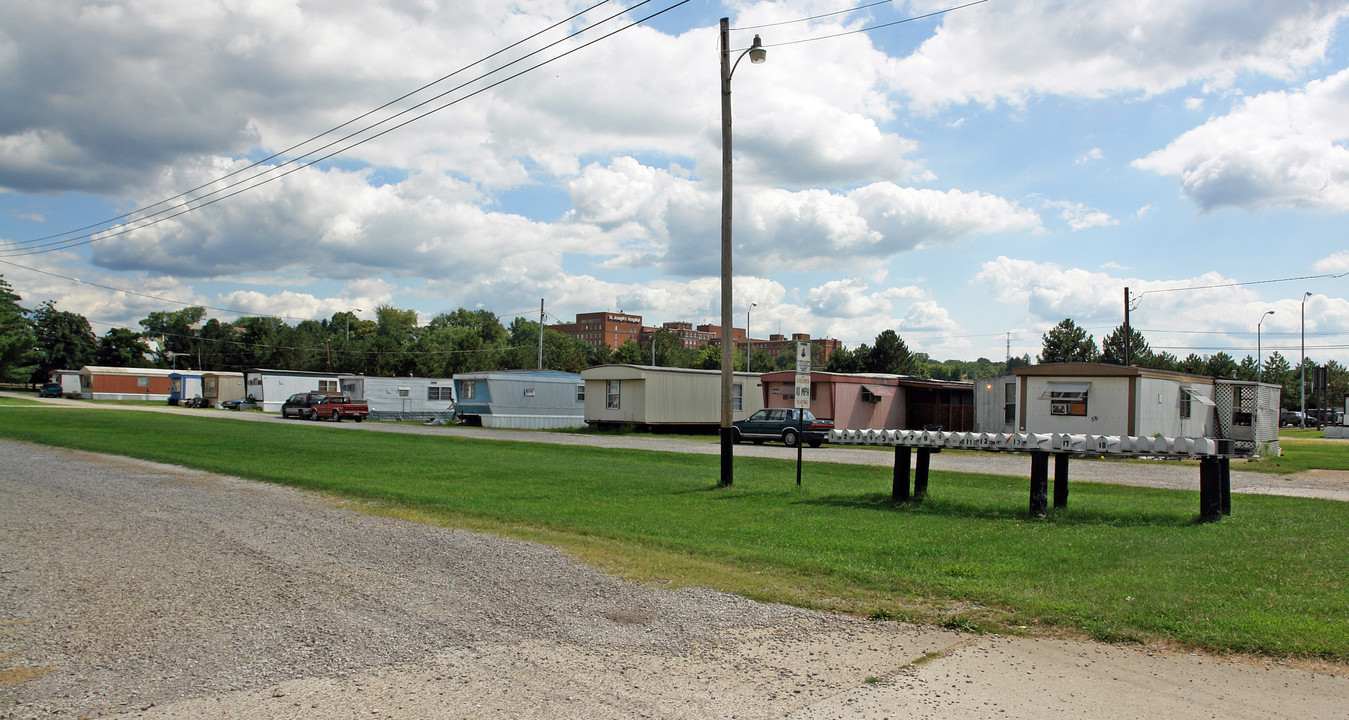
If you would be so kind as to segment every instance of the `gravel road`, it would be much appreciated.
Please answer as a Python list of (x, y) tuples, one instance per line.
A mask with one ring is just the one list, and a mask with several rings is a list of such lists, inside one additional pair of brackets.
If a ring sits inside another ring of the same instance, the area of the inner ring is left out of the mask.
[(1342, 667), (1294, 667), (1063, 641), (971, 636), (936, 629), (842, 618), (700, 589), (676, 589), (630, 583), (570, 561), (547, 547), (361, 514), (315, 494), (139, 461), (0, 441), (0, 718), (142, 717), (153, 718), (828, 718), (873, 720), (886, 717), (1177, 718), (1342, 718), (1349, 685)]

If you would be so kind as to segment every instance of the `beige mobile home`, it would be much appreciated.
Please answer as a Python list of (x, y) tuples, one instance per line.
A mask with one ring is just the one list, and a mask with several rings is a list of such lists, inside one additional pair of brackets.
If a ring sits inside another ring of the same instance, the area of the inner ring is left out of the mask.
[(1017, 432), (1110, 435), (1188, 437), (1215, 436), (1215, 391), (1213, 378), (1176, 372), (1097, 363), (1063, 363), (1022, 367), (1014, 371), (1017, 381)]
[(202, 396), (208, 407), (217, 407), (223, 402), (244, 397), (244, 376), (242, 372), (208, 371), (201, 374)]
[[(721, 414), (721, 371), (630, 365), (604, 365), (583, 370), (581, 375), (585, 388), (585, 422), (594, 425), (719, 425)], [(733, 419), (739, 420), (764, 407), (759, 373), (736, 372), (734, 376), (732, 397)]]

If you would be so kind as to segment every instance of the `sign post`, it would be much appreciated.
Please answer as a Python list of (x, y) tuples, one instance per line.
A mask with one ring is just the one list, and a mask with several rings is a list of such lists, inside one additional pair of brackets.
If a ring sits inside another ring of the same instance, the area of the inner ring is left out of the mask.
[(802, 455), (804, 440), (803, 418), (806, 410), (810, 409), (811, 369), (811, 343), (804, 341), (797, 341), (794, 404), (798, 421), (797, 436), (797, 464), (796, 481), (799, 488), (801, 484)]

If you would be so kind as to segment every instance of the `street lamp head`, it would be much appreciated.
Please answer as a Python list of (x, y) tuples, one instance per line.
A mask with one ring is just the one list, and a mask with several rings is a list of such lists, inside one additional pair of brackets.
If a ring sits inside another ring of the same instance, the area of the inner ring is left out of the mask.
[(755, 34), (751, 47), (748, 51), (752, 64), (763, 64), (766, 60), (766, 50), (763, 46), (759, 35)]

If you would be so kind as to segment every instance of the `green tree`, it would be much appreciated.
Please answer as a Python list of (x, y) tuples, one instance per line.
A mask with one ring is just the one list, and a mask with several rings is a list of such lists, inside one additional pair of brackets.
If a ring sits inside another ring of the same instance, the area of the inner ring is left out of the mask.
[[(1103, 338), (1100, 362), (1118, 365), (1125, 365), (1125, 327), (1121, 324), (1109, 334)], [(1143, 335), (1136, 329), (1131, 327), (1128, 334), (1129, 340), (1129, 364), (1141, 367), (1151, 367), (1150, 362), (1153, 356), (1152, 350)]]
[(97, 356), (97, 340), (87, 319), (80, 314), (57, 309), (53, 301), (45, 301), (31, 314), (36, 336), (36, 345), (41, 357), (34, 377), (36, 382), (43, 382), (53, 369), (77, 369), (93, 363)]
[(33, 368), (39, 362), (39, 354), (35, 348), (35, 338), (33, 325), (29, 317), (30, 312), (18, 304), (23, 299), (12, 290), (12, 286), (0, 275), (0, 381), (21, 381), (29, 377)]
[(844, 347), (837, 348), (830, 355), (824, 366), (824, 371), (836, 373), (852, 373), (865, 372), (866, 362), (871, 357), (871, 348), (864, 343), (850, 351)]
[[(619, 364), (650, 365), (649, 357), (645, 357), (643, 351), (632, 338), (627, 338), (616, 350), (612, 359), (612, 363)], [(719, 362), (719, 353), (718, 356), (718, 367), (720, 367)]]
[(96, 352), (96, 364), (101, 366), (134, 368), (135, 367), (148, 367), (151, 363), (149, 357), (151, 350), (140, 334), (126, 328), (111, 328), (100, 338)]
[(1287, 380), (1291, 367), (1287, 359), (1279, 351), (1275, 351), (1265, 359), (1261, 371), (1261, 381), (1264, 382), (1283, 385)]
[(1042, 337), (1042, 351), (1036, 361), (1040, 364), (1078, 362), (1096, 362), (1099, 356), (1093, 337), (1083, 329), (1079, 327), (1070, 319), (1066, 318)]
[(1255, 358), (1248, 354), (1240, 363), (1237, 370), (1237, 379), (1245, 381), (1253, 381), (1257, 379), (1257, 363)]
[(897, 332), (891, 329), (886, 329), (876, 336), (875, 343), (870, 349), (864, 364), (865, 372), (905, 375), (919, 375), (922, 362), (912, 353)]
[(180, 356), (191, 358), (188, 362), (189, 367), (197, 364), (198, 341), (196, 328), (206, 314), (205, 308), (198, 306), (189, 306), (176, 311), (166, 312), (156, 311), (138, 322), (144, 329), (144, 337), (155, 342), (154, 351), (158, 364), (164, 367), (175, 367), (174, 360)]
[(1004, 365), (1004, 375), (1011, 374), (1015, 369), (1032, 365), (1031, 359), (1028, 353), (1018, 357), (1014, 356), (1006, 361)]
[(1209, 376), (1217, 378), (1231, 379), (1237, 377), (1239, 367), (1235, 360), (1227, 353), (1221, 351), (1209, 357), (1207, 363), (1206, 372)]

